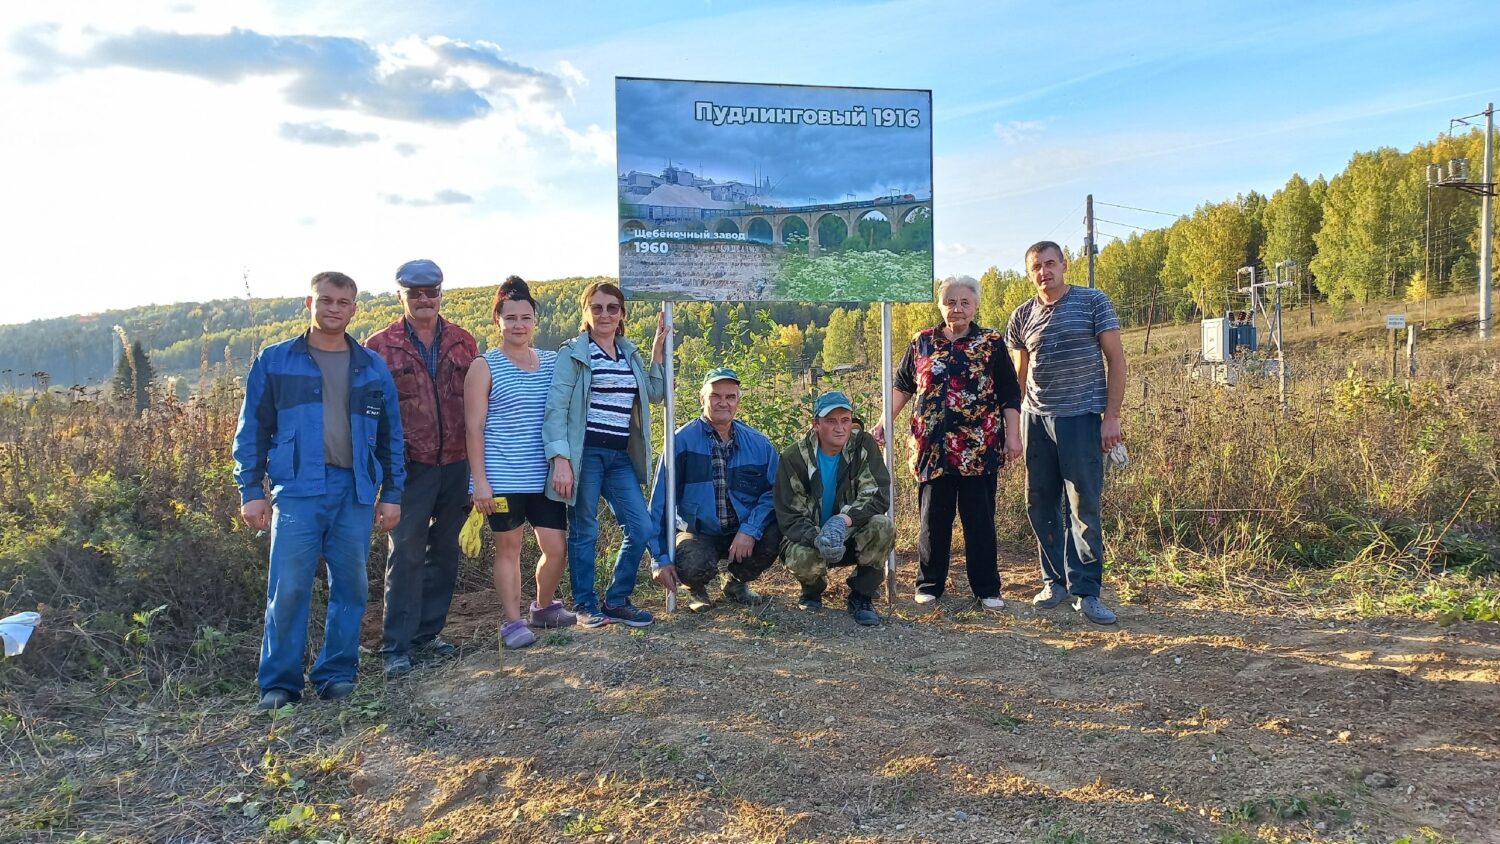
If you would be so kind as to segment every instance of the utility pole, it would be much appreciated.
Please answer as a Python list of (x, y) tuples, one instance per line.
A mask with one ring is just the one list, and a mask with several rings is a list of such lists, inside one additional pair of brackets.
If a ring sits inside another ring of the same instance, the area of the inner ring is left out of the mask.
[(1491, 328), (1491, 281), (1492, 267), (1493, 213), (1492, 202), (1495, 191), (1493, 167), (1493, 127), (1494, 105), (1487, 102), (1483, 151), (1483, 182), (1487, 189), (1482, 194), (1479, 299), (1479, 331), (1481, 340), (1489, 340)]
[(1090, 193), (1086, 198), (1086, 214), (1085, 219), (1086, 231), (1084, 247), (1087, 255), (1088, 265), (1087, 279), (1089, 288), (1095, 288), (1095, 258), (1097, 251), (1095, 244), (1095, 223), (1093, 203), (1093, 197)]
[(1492, 201), (1496, 188), (1493, 164), (1493, 127), (1494, 107), (1491, 101), (1481, 113), (1450, 119), (1450, 132), (1455, 124), (1470, 125), (1467, 120), (1480, 116), (1485, 116), (1483, 153), (1482, 182), (1475, 183), (1468, 181), (1468, 162), (1464, 159), (1451, 160), (1445, 173), (1440, 166), (1437, 172), (1440, 177), (1435, 183), (1431, 179), (1434, 170), (1429, 167), (1429, 187), (1453, 188), (1481, 196), (1481, 234), (1478, 291), (1478, 319), (1480, 340), (1489, 340), (1491, 335), (1491, 277), (1493, 270), (1492, 242), (1493, 238), (1493, 214)]

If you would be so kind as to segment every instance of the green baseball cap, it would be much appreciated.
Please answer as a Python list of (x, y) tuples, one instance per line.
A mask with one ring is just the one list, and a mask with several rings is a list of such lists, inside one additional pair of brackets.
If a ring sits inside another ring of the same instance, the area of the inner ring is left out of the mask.
[(726, 367), (719, 367), (711, 370), (705, 375), (703, 382), (704, 386), (723, 380), (729, 380), (739, 384), (740, 380), (736, 373), (733, 369)]

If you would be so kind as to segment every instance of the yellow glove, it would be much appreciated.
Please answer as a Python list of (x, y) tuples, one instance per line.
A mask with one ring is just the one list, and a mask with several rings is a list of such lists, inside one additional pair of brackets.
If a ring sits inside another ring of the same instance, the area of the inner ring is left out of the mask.
[(482, 532), (485, 517), (476, 509), (471, 509), (467, 519), (461, 530), (459, 538), (460, 549), (465, 556), (477, 558), (481, 554)]

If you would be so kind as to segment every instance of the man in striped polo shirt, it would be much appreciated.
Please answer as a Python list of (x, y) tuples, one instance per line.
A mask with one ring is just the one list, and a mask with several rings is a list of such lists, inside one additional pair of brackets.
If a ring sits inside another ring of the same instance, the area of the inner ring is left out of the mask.
[(1074, 609), (1098, 624), (1114, 624), (1116, 615), (1099, 600), (1104, 554), (1099, 507), (1104, 475), (1104, 455), (1122, 443), (1121, 413), (1126, 381), (1126, 367), (1118, 317), (1105, 292), (1066, 284), (1067, 260), (1057, 243), (1041, 240), (1026, 251), (1026, 268), (1038, 294), (1013, 311), (1005, 338), (1015, 357), (1016, 371), (1023, 390), (1022, 435), (1027, 471), (1028, 516), (1037, 539), (1044, 587), (1032, 600), (1038, 609), (1051, 609), (1073, 595)]

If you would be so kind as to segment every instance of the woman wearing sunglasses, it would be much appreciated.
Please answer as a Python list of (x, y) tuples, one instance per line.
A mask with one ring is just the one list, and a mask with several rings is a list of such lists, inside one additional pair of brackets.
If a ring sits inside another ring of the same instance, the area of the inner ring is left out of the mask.
[[(652, 614), (630, 603), (649, 532), (647, 509), (642, 487), (647, 482), (651, 441), (650, 403), (665, 399), (664, 350), (668, 328), (663, 316), (659, 317), (648, 366), (637, 347), (623, 336), (626, 316), (624, 294), (613, 282), (593, 282), (582, 291), (582, 334), (560, 348), (544, 416), (543, 437), (549, 468), (546, 496), (569, 505), (568, 559), (575, 614), (582, 627), (599, 627), (616, 621), (636, 628), (652, 624)], [(599, 497), (606, 499), (621, 526), (623, 537), (610, 583), (601, 603), (595, 589)]]

